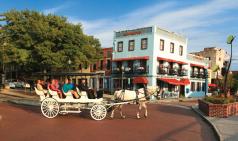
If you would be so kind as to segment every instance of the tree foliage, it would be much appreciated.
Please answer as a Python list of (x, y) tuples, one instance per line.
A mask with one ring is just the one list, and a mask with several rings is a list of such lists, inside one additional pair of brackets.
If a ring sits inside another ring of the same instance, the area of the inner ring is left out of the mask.
[(62, 69), (66, 67), (69, 58), (72, 62), (73, 67), (77, 68), (81, 64), (86, 64), (93, 63), (102, 57), (101, 49), (99, 40), (91, 36), (85, 35), (82, 30), (81, 24), (75, 24), (69, 23), (65, 17), (58, 16), (50, 14), (46, 15), (35, 11), (26, 10), (20, 11), (12, 10), (3, 14), (4, 18), (3, 20), (7, 23), (3, 27), (1, 33), (2, 42), (4, 42), (4, 48), (5, 63), (16, 63), (21, 65), (27, 70), (35, 70), (36, 68), (40, 68), (37, 70), (50, 69)]

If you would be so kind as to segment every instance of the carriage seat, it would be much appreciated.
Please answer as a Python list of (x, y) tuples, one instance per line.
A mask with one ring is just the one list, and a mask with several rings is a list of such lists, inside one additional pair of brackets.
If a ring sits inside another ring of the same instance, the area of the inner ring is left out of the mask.
[(52, 91), (51, 89), (48, 89), (49, 94), (53, 97), (52, 98), (56, 99), (60, 99), (56, 91)]
[(87, 92), (85, 91), (80, 91), (76, 86), (77, 93), (81, 96), (80, 100), (81, 98), (84, 99), (88, 99)]
[(75, 99), (73, 96), (73, 95), (69, 90), (66, 94), (62, 89), (63, 94), (67, 97), (64, 99)]
[(40, 101), (43, 101), (46, 97), (43, 91), (38, 90), (36, 87), (34, 87), (36, 94), (40, 96)]

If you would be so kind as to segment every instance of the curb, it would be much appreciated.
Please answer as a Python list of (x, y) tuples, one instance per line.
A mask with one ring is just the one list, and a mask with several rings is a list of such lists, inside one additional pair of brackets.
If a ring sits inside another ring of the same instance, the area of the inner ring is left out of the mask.
[(219, 131), (215, 125), (211, 122), (210, 121), (210, 120), (203, 115), (204, 114), (200, 112), (202, 111), (198, 111), (200, 110), (196, 107), (198, 106), (192, 106), (191, 109), (196, 113), (207, 123), (208, 123), (208, 124), (212, 129), (214, 132), (216, 137), (219, 141), (223, 141), (224, 140), (222, 136), (219, 132)]
[(21, 105), (34, 106), (40, 106), (40, 103), (35, 101), (23, 100), (7, 100), (8, 102)]
[(2, 99), (1, 98), (0, 102), (6, 102), (20, 105), (35, 106), (40, 106), (40, 102), (38, 100), (34, 100), (20, 99), (6, 98)]

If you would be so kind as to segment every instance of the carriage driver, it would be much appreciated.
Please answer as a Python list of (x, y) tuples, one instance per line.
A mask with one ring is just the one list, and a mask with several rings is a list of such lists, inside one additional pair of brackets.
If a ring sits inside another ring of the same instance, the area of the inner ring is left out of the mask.
[(63, 92), (66, 93), (70, 91), (72, 94), (76, 99), (80, 98), (79, 94), (75, 91), (74, 92), (74, 88), (73, 85), (69, 83), (69, 79), (67, 78), (66, 77), (64, 84), (62, 88)]
[(87, 85), (86, 86), (86, 82), (84, 78), (81, 82), (81, 83), (78, 87), (80, 91), (86, 91), (87, 95), (89, 99), (95, 99), (96, 98), (94, 94), (93, 90), (89, 89)]

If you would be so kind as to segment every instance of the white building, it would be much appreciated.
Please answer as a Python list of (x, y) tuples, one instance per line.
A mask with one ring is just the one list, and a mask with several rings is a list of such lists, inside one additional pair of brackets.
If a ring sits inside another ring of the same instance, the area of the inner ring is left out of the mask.
[[(135, 89), (141, 87), (143, 83), (152, 86), (158, 86), (164, 89), (164, 94), (178, 96), (179, 93), (187, 97), (192, 96), (199, 96), (199, 94), (195, 95), (191, 93), (198, 93), (195, 91), (190, 91), (190, 69), (197, 67), (195, 65), (200, 66), (205, 66), (206, 64), (199, 62), (188, 61), (187, 56), (187, 39), (184, 37), (173, 32), (166, 31), (155, 26), (151, 27), (139, 28), (138, 29), (119, 31), (114, 33), (114, 42), (112, 70), (113, 86), (114, 89), (121, 88), (121, 87)], [(199, 79), (203, 83), (205, 82), (204, 78), (203, 80)], [(191, 66), (191, 63), (196, 64)], [(199, 86), (202, 84), (198, 84)]]

